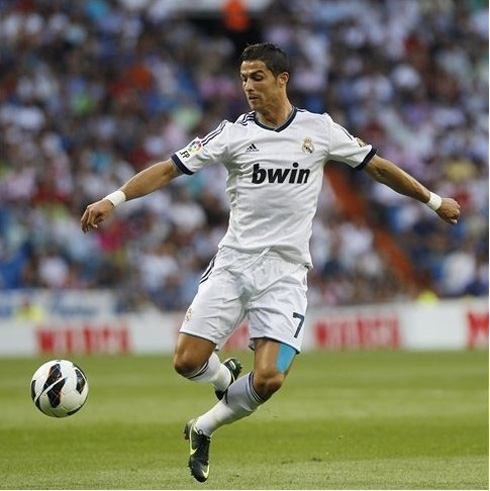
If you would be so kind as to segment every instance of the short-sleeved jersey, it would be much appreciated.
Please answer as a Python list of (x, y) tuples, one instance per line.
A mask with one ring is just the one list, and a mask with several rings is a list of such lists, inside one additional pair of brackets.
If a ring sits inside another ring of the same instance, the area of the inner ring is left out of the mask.
[(192, 174), (210, 164), (222, 163), (228, 171), (226, 190), (230, 200), (230, 213), (228, 229), (220, 244), (243, 251), (258, 252), (270, 247), (288, 259), (311, 267), (309, 241), (323, 176), (324, 165), (330, 160), (343, 162), (356, 169), (362, 169), (376, 153), (376, 149), (351, 135), (345, 128), (334, 122), (328, 114), (316, 114), (294, 107), (288, 120), (279, 128), (270, 128), (261, 123), (254, 112), (243, 114), (234, 123), (224, 120), (218, 127), (203, 138), (196, 138), (188, 146), (171, 156), (175, 164), (184, 174)]

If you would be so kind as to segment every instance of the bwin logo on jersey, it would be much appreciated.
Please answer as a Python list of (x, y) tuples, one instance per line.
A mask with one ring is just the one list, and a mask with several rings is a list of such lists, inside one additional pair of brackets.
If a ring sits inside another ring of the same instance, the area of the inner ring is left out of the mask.
[(310, 174), (310, 170), (306, 169), (302, 169), (298, 170), (299, 164), (295, 161), (292, 165), (293, 169), (288, 168), (268, 169), (261, 168), (259, 163), (253, 165), (252, 184), (261, 184), (267, 180), (270, 183), (279, 183), (302, 184), (306, 183)]

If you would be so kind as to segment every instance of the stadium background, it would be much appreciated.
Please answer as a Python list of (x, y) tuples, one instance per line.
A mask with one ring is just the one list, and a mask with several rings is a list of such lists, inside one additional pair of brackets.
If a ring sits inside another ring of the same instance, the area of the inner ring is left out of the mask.
[[(147, 164), (161, 160), (193, 139), (214, 129), (224, 117), (231, 120), (247, 110), (237, 73), (237, 57), (245, 43), (267, 40), (281, 45), (292, 56), (291, 100), (296, 106), (327, 113), (439, 194), (460, 200), (463, 217), (454, 228), (437, 219), (430, 210), (373, 182), (369, 177), (334, 163), (328, 164), (311, 243), (314, 268), (309, 277), (310, 317), (306, 345), (311, 352), (299, 358), (289, 385), (255, 420), (233, 430), (246, 443), (249, 427), (285, 444), (273, 454), (249, 454), (237, 476), (228, 467), (216, 488), (470, 488), (488, 488), (488, 3), (483, 0), (406, 1), (402, 0), (252, 0), (240, 2), (204, 0), (0, 0), (0, 393), (4, 418), (0, 421), (3, 488), (189, 488), (181, 446), (162, 449), (156, 435), (174, 442), (174, 430), (193, 407), (209, 407), (209, 394), (185, 383), (172, 373), (169, 357), (126, 357), (119, 354), (171, 352), (179, 322), (227, 225), (228, 205), (224, 190), (225, 171), (218, 164), (192, 177), (177, 178), (168, 189), (122, 206), (98, 233), (82, 234), (78, 223), (86, 205), (112, 191)], [(85, 367), (92, 385), (88, 407), (53, 434), (53, 421), (43, 421), (25, 395), (30, 377), (40, 363), (53, 356), (68, 356)], [(289, 471), (271, 472), (269, 482), (250, 477), (290, 461), (289, 444), (301, 456)], [(138, 456), (108, 448), (108, 441), (132, 450), (135, 434), (144, 435), (146, 449), (138, 438)], [(218, 463), (237, 450), (224, 432), (224, 448), (214, 450)], [(241, 326), (229, 349), (246, 346), (246, 326)], [(68, 456), (89, 435), (79, 454), (86, 466), (81, 469)], [(147, 418), (124, 402), (129, 389)], [(63, 455), (60, 470), (49, 467), (51, 454)], [(416, 348), (417, 352), (392, 352), (373, 348)], [(312, 446), (322, 436), (327, 454)], [(329, 478), (319, 469), (328, 460)], [(25, 458), (33, 465), (26, 474)], [(240, 354), (250, 366), (250, 354)], [(146, 474), (131, 474), (136, 466)]]
[[(315, 267), (309, 279), (309, 305), (339, 305), (415, 299), (427, 290), (442, 298), (488, 295), (488, 26), (484, 1), (271, 2), (265, 10), (249, 14), (249, 34), (226, 30), (218, 12), (178, 8), (179, 2), (89, 0), (85, 1), (0, 1), (0, 287), (4, 290), (24, 288), (76, 289), (113, 288), (119, 294), (121, 309), (135, 310), (148, 300), (165, 310), (186, 308), (195, 293), (198, 278), (213, 255), (227, 225), (228, 204), (224, 191), (224, 170), (218, 165), (192, 178), (177, 179), (169, 190), (123, 207), (99, 234), (81, 235), (78, 223), (85, 206), (116, 188), (149, 163), (163, 159), (193, 139), (215, 128), (223, 118), (233, 120), (247, 109), (237, 74), (237, 55), (245, 43), (266, 39), (282, 45), (291, 55), (294, 72), (290, 86), (292, 101), (299, 107), (329, 113), (355, 135), (377, 147), (380, 154), (400, 165), (437, 193), (458, 198), (464, 210), (458, 227), (448, 227), (423, 207), (374, 183), (368, 177), (343, 169), (353, 192), (364, 201), (352, 218), (329, 188), (322, 192), (311, 245)], [(377, 229), (387, 231), (408, 267), (400, 276), (386, 245), (378, 240)]]

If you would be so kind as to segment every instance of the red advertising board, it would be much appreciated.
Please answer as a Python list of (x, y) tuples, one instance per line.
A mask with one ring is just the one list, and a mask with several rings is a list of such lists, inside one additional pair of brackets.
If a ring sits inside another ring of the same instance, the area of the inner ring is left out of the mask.
[(489, 342), (489, 314), (488, 310), (486, 312), (476, 311), (469, 311), (466, 313), (467, 333), (467, 345), (469, 349), (482, 348), (488, 348)]
[(103, 325), (97, 324), (86, 323), (81, 326), (59, 325), (54, 328), (41, 327), (36, 330), (36, 339), (39, 354), (70, 353), (85, 354), (127, 354), (130, 350), (130, 340), (129, 331), (126, 325), (122, 323), (108, 323)]
[(388, 348), (392, 349), (400, 347), (400, 323), (398, 315), (394, 314), (379, 313), (369, 314), (356, 313), (352, 315), (347, 314), (342, 316), (327, 317), (316, 320), (313, 325), (315, 341), (315, 347), (340, 350), (347, 349), (373, 349)]

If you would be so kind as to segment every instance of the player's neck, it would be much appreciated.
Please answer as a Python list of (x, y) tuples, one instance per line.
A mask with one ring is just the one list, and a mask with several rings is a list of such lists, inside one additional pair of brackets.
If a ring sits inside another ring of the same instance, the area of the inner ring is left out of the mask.
[(291, 115), (293, 111), (293, 107), (289, 100), (285, 99), (286, 100), (282, 103), (273, 107), (266, 108), (262, 111), (256, 113), (259, 121), (261, 123), (272, 128), (277, 128), (282, 126), (288, 120)]

